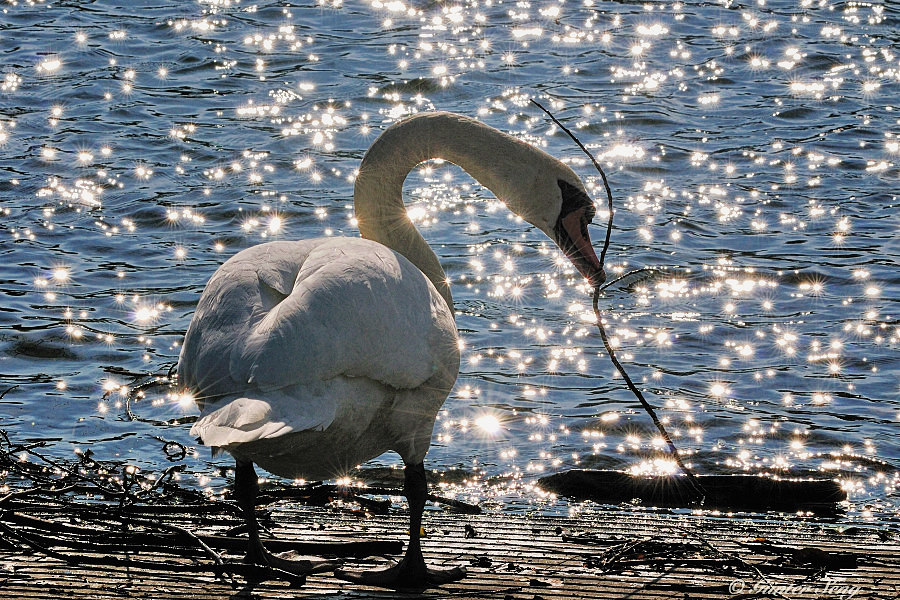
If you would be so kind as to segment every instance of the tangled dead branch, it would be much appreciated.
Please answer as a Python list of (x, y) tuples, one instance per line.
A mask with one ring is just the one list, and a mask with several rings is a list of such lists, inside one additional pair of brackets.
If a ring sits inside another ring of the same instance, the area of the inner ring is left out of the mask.
[[(0, 430), (0, 545), (42, 555), (73, 565), (122, 565), (150, 570), (208, 571), (230, 580), (234, 574), (250, 580), (268, 579), (273, 574), (270, 568), (225, 560), (219, 552), (242, 553), (246, 548), (246, 539), (229, 535), (229, 531), (240, 531), (243, 522), (240, 508), (233, 501), (215, 499), (176, 481), (176, 475), (186, 470), (183, 464), (171, 465), (158, 474), (146, 474), (131, 464), (97, 460), (90, 450), (79, 452), (73, 461), (50, 457), (46, 442), (13, 443), (6, 431)], [(321, 506), (336, 502), (352, 510), (383, 514), (390, 508), (392, 502), (370, 496), (401, 496), (401, 490), (382, 488), (356, 488), (333, 485), (315, 484), (301, 487), (271, 486), (260, 497), (261, 503), (285, 500)], [(271, 551), (291, 551), (305, 554), (353, 557), (396, 554), (403, 550), (401, 541), (308, 542), (283, 542), (273, 539), (266, 542)], [(182, 444), (161, 439), (164, 454), (171, 460), (182, 460), (188, 453)], [(468, 513), (479, 512), (478, 507), (458, 501), (431, 496), (431, 500)], [(216, 530), (215, 534), (195, 533), (202, 528)], [(290, 574), (278, 573), (278, 578), (291, 580)]]

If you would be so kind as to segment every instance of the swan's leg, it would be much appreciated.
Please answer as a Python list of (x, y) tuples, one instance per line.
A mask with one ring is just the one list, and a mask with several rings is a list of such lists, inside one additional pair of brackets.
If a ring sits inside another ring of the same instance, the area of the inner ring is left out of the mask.
[(427, 496), (427, 485), (424, 464), (406, 465), (405, 470), (404, 493), (408, 501), (410, 512), (410, 537), (405, 556), (397, 565), (383, 570), (363, 572), (350, 572), (340, 569), (334, 571), (337, 577), (362, 584), (399, 589), (422, 589), (456, 581), (466, 576), (465, 568), (457, 567), (450, 569), (434, 569), (427, 567), (422, 554), (420, 536), (422, 519)]
[(238, 460), (236, 464), (235, 473), (235, 494), (237, 502), (243, 511), (249, 539), (248, 548), (245, 561), (252, 564), (267, 565), (266, 552), (260, 540), (258, 520), (255, 513), (256, 501), (259, 489), (257, 476), (252, 463)]
[(269, 553), (262, 544), (259, 534), (259, 527), (255, 511), (258, 489), (258, 478), (252, 462), (238, 460), (236, 464), (235, 475), (235, 493), (237, 501), (244, 514), (248, 535), (248, 549), (245, 559), (247, 563), (268, 567), (285, 572), (293, 576), (292, 581), (298, 577), (302, 578), (311, 573), (334, 570), (338, 563), (326, 561), (314, 564), (306, 560), (288, 560)]

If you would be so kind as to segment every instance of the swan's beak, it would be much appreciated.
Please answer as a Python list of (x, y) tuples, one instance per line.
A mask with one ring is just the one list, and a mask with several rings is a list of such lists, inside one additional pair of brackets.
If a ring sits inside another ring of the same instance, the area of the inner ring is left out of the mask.
[(573, 211), (560, 218), (555, 229), (558, 244), (565, 254), (583, 276), (587, 278), (592, 286), (601, 285), (606, 279), (606, 274), (592, 247), (587, 227), (591, 220), (593, 210), (585, 207)]

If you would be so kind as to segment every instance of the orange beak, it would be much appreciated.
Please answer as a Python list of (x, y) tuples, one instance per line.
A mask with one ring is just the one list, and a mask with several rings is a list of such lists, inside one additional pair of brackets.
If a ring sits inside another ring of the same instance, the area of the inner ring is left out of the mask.
[(559, 222), (561, 226), (557, 230), (560, 238), (558, 242), (561, 248), (569, 259), (583, 276), (587, 278), (592, 286), (601, 285), (606, 279), (605, 272), (593, 249), (587, 228), (590, 218), (587, 208), (581, 208), (573, 211), (561, 218)]

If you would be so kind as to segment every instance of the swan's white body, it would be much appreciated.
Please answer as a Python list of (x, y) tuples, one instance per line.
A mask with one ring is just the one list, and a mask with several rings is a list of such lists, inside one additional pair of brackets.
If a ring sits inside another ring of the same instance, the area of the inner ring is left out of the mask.
[(363, 159), (354, 192), (355, 209), (363, 239), (331, 238), (267, 243), (238, 253), (216, 272), (205, 289), (185, 338), (178, 370), (180, 383), (193, 393), (202, 412), (191, 431), (207, 445), (224, 448), (240, 461), (255, 462), (272, 473), (289, 477), (325, 478), (343, 475), (347, 470), (390, 449), (399, 453), (407, 465), (421, 465), (428, 448), (436, 415), (458, 375), (459, 353), (449, 287), (439, 261), (407, 217), (401, 194), (403, 182), (410, 170), (425, 160), (441, 157), (462, 167), (517, 213), (560, 243), (586, 277), (603, 274), (586, 234), (593, 207), (574, 171), (544, 152), (474, 120), (446, 113), (426, 113), (405, 120), (385, 130)]
[(444, 300), (423, 273), (403, 256), (372, 240), (328, 237), (295, 242), (273, 242), (250, 248), (229, 259), (212, 277), (197, 308), (183, 347), (179, 378), (190, 387), (203, 392), (197, 399), (203, 410), (191, 432), (208, 445), (219, 447), (284, 477), (329, 478), (342, 475), (360, 463), (393, 449), (410, 461), (423, 458), (430, 442), (434, 418), (457, 378), (459, 358), (455, 321)]

